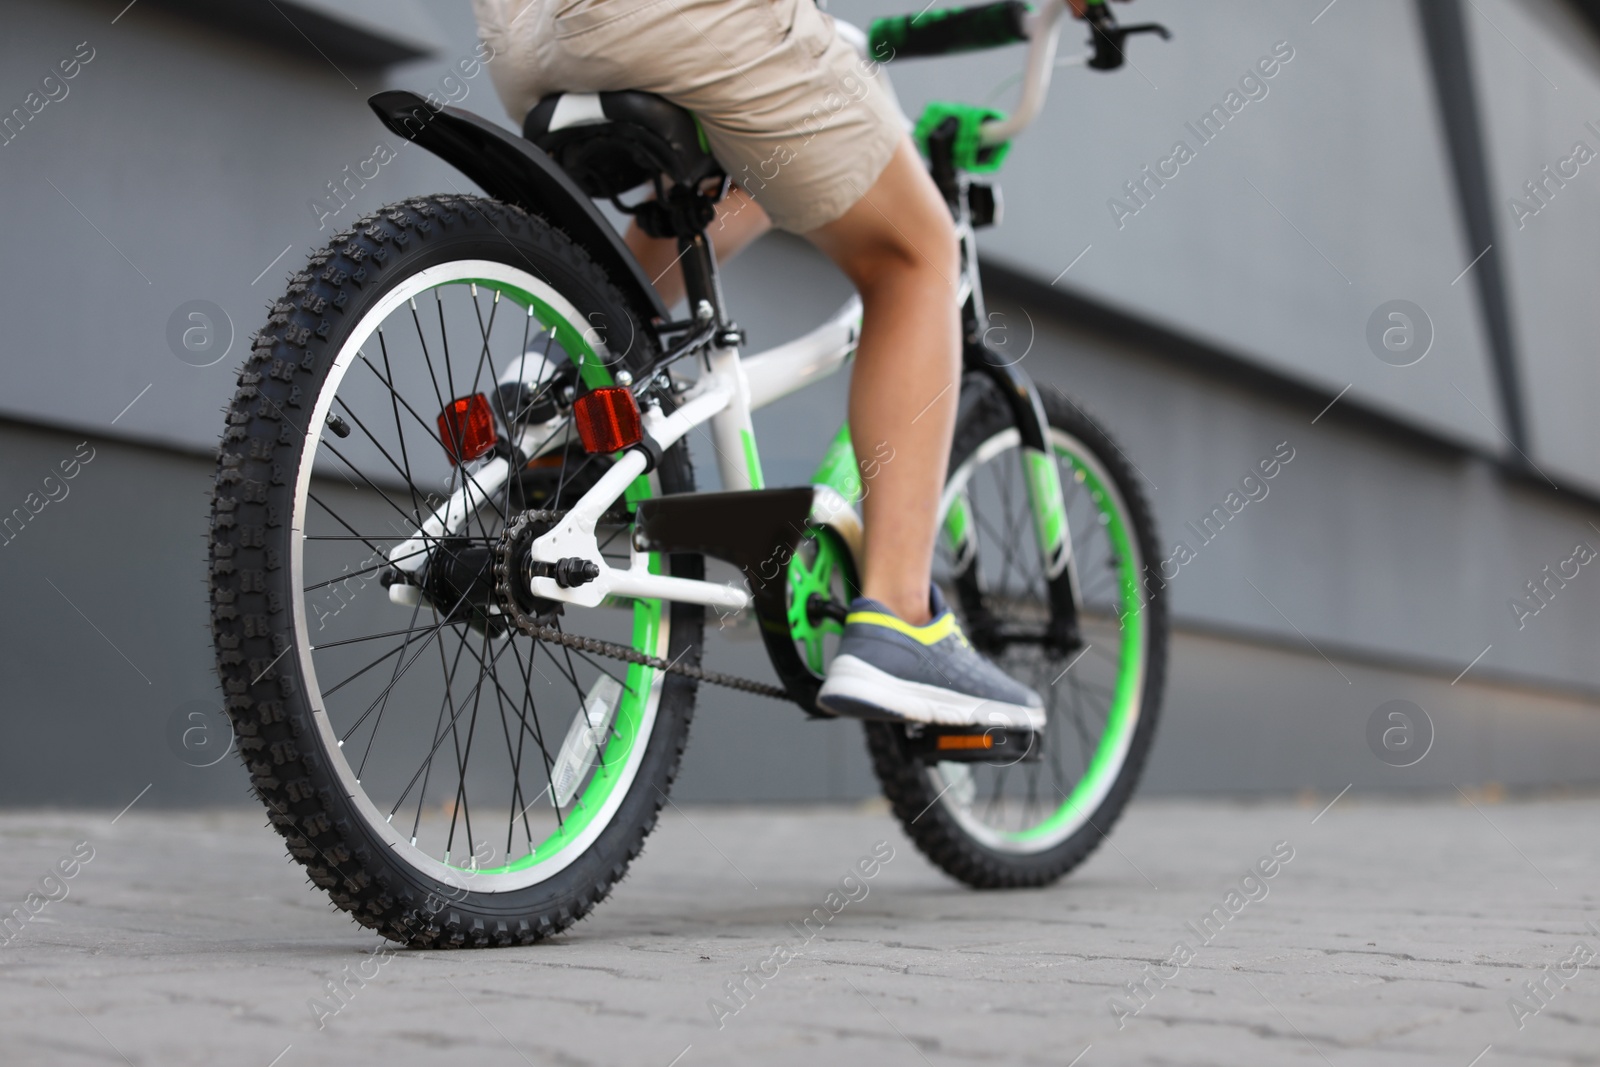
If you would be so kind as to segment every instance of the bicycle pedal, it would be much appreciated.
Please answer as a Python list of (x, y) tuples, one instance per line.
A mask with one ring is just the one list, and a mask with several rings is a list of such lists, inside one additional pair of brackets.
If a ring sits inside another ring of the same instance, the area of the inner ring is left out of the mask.
[(1024, 762), (1039, 762), (1043, 752), (1043, 734), (1032, 730), (995, 727), (984, 729), (931, 726), (907, 727), (908, 747), (912, 756), (925, 762), (970, 762), (1004, 766)]

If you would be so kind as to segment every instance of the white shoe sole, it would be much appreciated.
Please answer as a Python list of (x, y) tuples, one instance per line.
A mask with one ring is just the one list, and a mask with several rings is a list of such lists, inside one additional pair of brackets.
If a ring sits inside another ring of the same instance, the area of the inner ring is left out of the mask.
[(1044, 710), (996, 700), (989, 700), (943, 688), (897, 678), (853, 656), (843, 655), (831, 664), (817, 702), (829, 712), (854, 718), (960, 726), (1042, 730), (1047, 722)]

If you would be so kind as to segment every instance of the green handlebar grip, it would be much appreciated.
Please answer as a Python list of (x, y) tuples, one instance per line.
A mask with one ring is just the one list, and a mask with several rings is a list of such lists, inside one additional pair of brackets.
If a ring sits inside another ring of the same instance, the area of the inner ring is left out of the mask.
[(940, 55), (998, 47), (1027, 40), (1024, 21), (1030, 7), (1021, 0), (998, 0), (977, 7), (930, 10), (917, 15), (892, 16), (874, 20), (869, 31), (870, 56), (881, 63), (903, 58)]

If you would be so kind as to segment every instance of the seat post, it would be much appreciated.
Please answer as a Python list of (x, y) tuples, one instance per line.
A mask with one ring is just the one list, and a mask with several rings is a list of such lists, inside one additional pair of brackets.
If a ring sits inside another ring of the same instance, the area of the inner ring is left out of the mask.
[(702, 300), (710, 302), (716, 322), (720, 325), (726, 324), (724, 298), (720, 281), (720, 274), (712, 244), (702, 230), (692, 235), (679, 237), (680, 262), (691, 312)]
[(728, 316), (713, 244), (707, 236), (706, 228), (715, 217), (715, 200), (694, 189), (679, 186), (669, 190), (664, 200), (659, 200), (668, 230), (676, 236), (680, 252), (679, 259), (685, 283), (685, 291), (692, 315), (702, 301), (709, 303), (718, 329), (715, 342), (719, 347), (732, 348), (742, 346), (744, 333)]

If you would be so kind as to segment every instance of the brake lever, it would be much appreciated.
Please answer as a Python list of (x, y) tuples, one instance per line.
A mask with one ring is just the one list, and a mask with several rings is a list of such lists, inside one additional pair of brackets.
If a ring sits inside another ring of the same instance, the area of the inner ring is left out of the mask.
[(1107, 5), (1099, 4), (1089, 7), (1088, 23), (1091, 29), (1090, 43), (1094, 46), (1094, 52), (1087, 62), (1088, 66), (1097, 70), (1108, 71), (1120, 68), (1125, 60), (1123, 45), (1127, 37), (1139, 34), (1152, 33), (1157, 34), (1164, 40), (1170, 40), (1172, 35), (1169, 29), (1160, 23), (1146, 23), (1124, 26), (1118, 24)]

